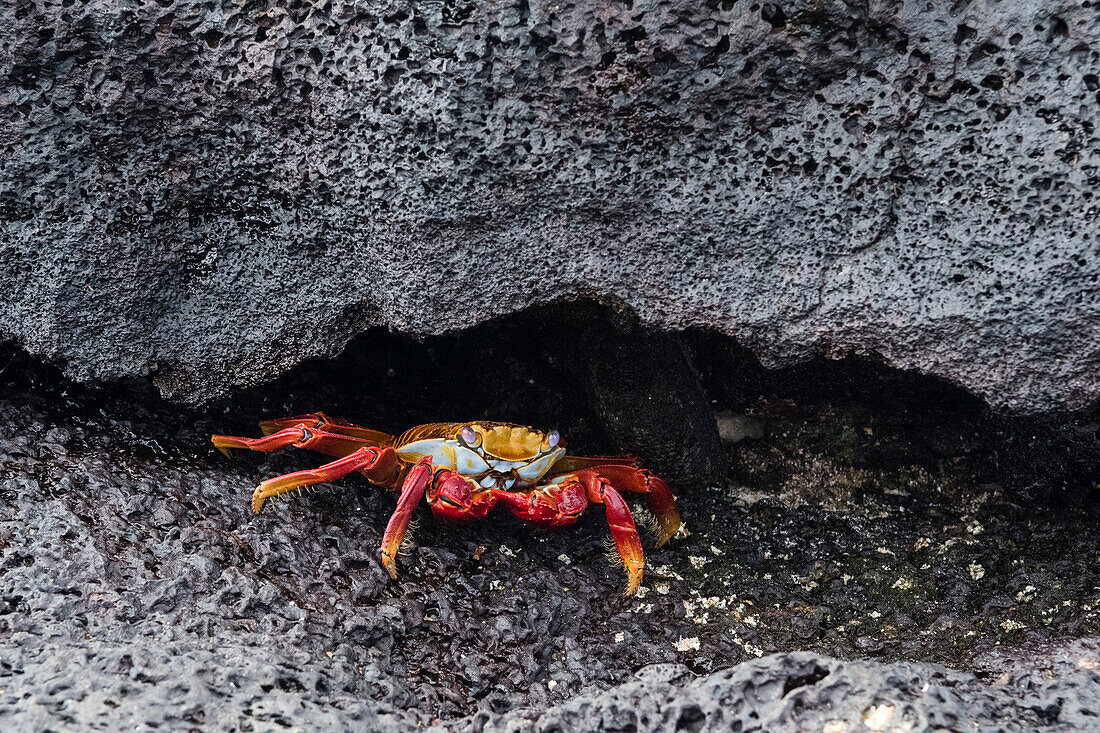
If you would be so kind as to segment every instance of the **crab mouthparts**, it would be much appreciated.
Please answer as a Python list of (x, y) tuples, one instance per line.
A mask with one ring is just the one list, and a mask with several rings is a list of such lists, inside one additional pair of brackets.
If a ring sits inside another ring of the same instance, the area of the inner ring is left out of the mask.
[(510, 489), (514, 483), (516, 478), (515, 472), (511, 471), (504, 473), (497, 471), (491, 471), (480, 478), (479, 485), (483, 488), (487, 488)]

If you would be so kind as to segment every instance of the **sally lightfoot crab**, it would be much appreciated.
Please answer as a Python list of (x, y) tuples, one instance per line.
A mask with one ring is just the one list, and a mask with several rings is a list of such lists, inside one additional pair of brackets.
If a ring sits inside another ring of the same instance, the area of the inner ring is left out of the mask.
[(645, 561), (640, 539), (632, 514), (620, 492), (641, 492), (656, 522), (658, 547), (668, 541), (681, 525), (668, 484), (637, 464), (632, 456), (602, 457), (566, 456), (565, 445), (557, 431), (543, 432), (524, 426), (499, 422), (437, 423), (417, 426), (396, 437), (316, 413), (261, 422), (264, 437), (253, 438), (213, 435), (213, 444), (227, 454), (230, 447), (270, 452), (289, 446), (313, 450), (337, 458), (322, 466), (262, 481), (252, 496), (252, 511), (258, 513), (266, 499), (296, 489), (337, 479), (357, 470), (371, 482), (400, 492), (395, 511), (388, 523), (381, 544), (382, 562), (392, 577), (396, 578), (395, 559), (416, 504), (425, 496), (434, 515), (445, 520), (469, 520), (483, 518), (498, 502), (519, 518), (541, 525), (556, 527), (575, 523), (588, 504), (603, 504), (613, 541), (628, 575), (626, 595), (634, 594), (641, 581)]

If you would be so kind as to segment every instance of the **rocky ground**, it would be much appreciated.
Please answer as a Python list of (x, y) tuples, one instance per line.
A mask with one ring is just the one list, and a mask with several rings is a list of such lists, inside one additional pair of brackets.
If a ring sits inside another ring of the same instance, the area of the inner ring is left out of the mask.
[[(147, 381), (90, 389), (73, 385), (17, 351), (9, 351), (0, 410), (0, 727), (27, 730), (151, 727), (245, 730), (443, 727), (464, 730), (691, 730), (768, 729), (869, 730), (1093, 728), (1100, 695), (1100, 529), (1082, 506), (1040, 491), (1038, 500), (990, 468), (997, 444), (978, 408), (957, 408), (958, 394), (934, 383), (891, 393), (898, 376), (848, 373), (866, 398), (854, 401), (842, 388), (823, 391), (801, 376), (754, 389), (723, 421), (730, 450), (733, 480), (679, 493), (689, 534), (651, 553), (642, 593), (620, 598), (623, 576), (605, 561), (605, 528), (597, 511), (569, 531), (538, 531), (504, 514), (464, 527), (440, 525), (425, 512), (396, 582), (380, 568), (376, 550), (394, 498), (357, 477), (250, 517), (247, 500), (253, 486), (267, 476), (316, 464), (317, 456), (299, 453), (219, 455), (208, 443), (212, 431), (252, 431), (259, 415), (297, 411), (311, 403), (384, 428), (413, 418), (446, 382), (417, 394), (395, 373), (365, 397), (341, 399), (340, 371), (360, 375), (369, 355), (313, 369), (198, 412), (163, 403)], [(598, 431), (561, 411), (575, 450), (600, 442)], [(907, 406), (914, 400), (943, 419), (918, 421)], [(1095, 438), (1095, 425), (1080, 415), (1075, 435)], [(407, 345), (447, 356), (446, 344)]]
[[(862, 730), (1091, 728), (1100, 703), (1100, 531), (1094, 520), (1100, 489), (1100, 247), (1095, 198), (1100, 167), (1100, 17), (1087, 1), (883, 2), (711, 0), (397, 3), (381, 0), (119, 3), (114, 0), (19, 0), (0, 4), (0, 495), (0, 729), (403, 729), (434, 725), (463, 730)], [(487, 418), (560, 429), (575, 452), (633, 451), (674, 486), (689, 532), (651, 554), (642, 593), (622, 599), (623, 576), (604, 560), (606, 527), (595, 511), (568, 532), (540, 532), (506, 515), (455, 528), (423, 516), (397, 582), (380, 569), (376, 550), (394, 498), (354, 477), (251, 517), (247, 497), (260, 479), (320, 462), (313, 454), (217, 454), (210, 433), (255, 434), (258, 419), (320, 410), (393, 433), (423, 422)]]

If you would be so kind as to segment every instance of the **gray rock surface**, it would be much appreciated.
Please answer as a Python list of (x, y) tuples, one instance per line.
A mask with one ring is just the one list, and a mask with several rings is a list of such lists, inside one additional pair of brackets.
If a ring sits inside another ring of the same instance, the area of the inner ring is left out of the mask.
[(22, 0), (0, 4), (0, 284), (0, 333), (82, 381), (152, 373), (165, 394), (194, 402), (277, 375), (307, 356), (334, 354), (372, 324), (414, 334), (439, 333), (559, 298), (613, 298), (663, 330), (700, 326), (730, 334), (773, 366), (817, 354), (874, 353), (896, 366), (945, 377), (1004, 409), (1022, 411), (1088, 407), (1100, 398), (1100, 244), (1097, 221), (1100, 18), (1090, 4), (1057, 0), (1002, 2), (674, 2), (401, 4), (351, 1), (221, 4), (166, 0), (134, 6), (107, 0)]
[(1038, 731), (1043, 730), (1100, 731), (1095, 699), (1100, 689), (1100, 650), (1094, 639), (1056, 647), (1029, 650), (1017, 659), (999, 659), (1016, 667), (988, 686), (971, 675), (930, 664), (908, 663), (882, 664), (864, 661), (845, 662), (806, 652), (772, 655), (694, 680), (683, 665), (676, 680), (662, 679), (676, 670), (659, 669), (657, 679), (647, 679), (647, 669), (640, 670), (640, 679), (601, 693), (585, 693), (546, 711), (519, 710), (505, 715), (480, 714), (440, 729), (484, 733), (516, 733), (523, 731), (777, 731), (834, 733), (944, 731)]
[[(239, 396), (235, 403), (201, 414), (159, 400), (148, 383), (92, 391), (57, 378), (25, 356), (0, 360), (0, 730), (406, 730), (434, 723), (461, 730), (669, 730), (727, 730), (736, 720), (782, 730), (843, 720), (853, 733), (864, 720), (964, 729), (1096, 729), (1085, 711), (1100, 709), (1100, 560), (1100, 523), (1038, 502), (1024, 510), (968, 466), (975, 426), (945, 419), (946, 407), (929, 395), (902, 394), (934, 409), (916, 411), (916, 428), (888, 395), (870, 396), (895, 422), (828, 398), (776, 397), (777, 409), (753, 411), (769, 428), (762, 438), (742, 441), (738, 491), (715, 487), (678, 496), (678, 506), (692, 533), (648, 554), (643, 596), (618, 598), (624, 577), (605, 557), (606, 520), (594, 511), (561, 532), (539, 531), (502, 513), (468, 525), (441, 525), (424, 509), (396, 582), (380, 567), (377, 548), (395, 497), (355, 476), (251, 516), (247, 500), (259, 480), (320, 463), (319, 455), (291, 450), (270, 455), (241, 452), (227, 461), (209, 445), (210, 432), (256, 432), (254, 409), (297, 411), (321, 394), (333, 404), (352, 391), (308, 372)], [(368, 373), (380, 385), (345, 415), (373, 414), (382, 426), (450, 404), (439, 394), (415, 389), (433, 380), (355, 362), (345, 367), (350, 379)], [(548, 378), (538, 380), (549, 411), (562, 401)], [(921, 459), (922, 437), (939, 441), (935, 455)], [(499, 400), (513, 400), (516, 390), (493, 389)], [(800, 648), (805, 654), (765, 656)]]

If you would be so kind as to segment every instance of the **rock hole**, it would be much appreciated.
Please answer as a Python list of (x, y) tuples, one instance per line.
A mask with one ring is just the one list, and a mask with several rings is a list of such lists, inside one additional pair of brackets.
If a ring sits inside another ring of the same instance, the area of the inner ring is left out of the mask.
[(706, 721), (706, 716), (698, 705), (690, 705), (682, 710), (676, 724), (676, 731), (689, 731), (692, 733), (697, 733), (702, 730), (703, 726)]
[(959, 24), (953, 38), (953, 42), (957, 45), (967, 40), (974, 38), (977, 34), (976, 30), (964, 24)]
[(829, 676), (830, 672), (822, 666), (815, 664), (813, 670), (807, 674), (793, 677), (788, 677), (784, 685), (783, 697), (784, 697), (794, 690), (799, 688), (816, 684)]
[(779, 29), (784, 27), (787, 21), (787, 17), (781, 8), (774, 4), (769, 3), (764, 5), (761, 10), (761, 17), (772, 26), (773, 29)]

